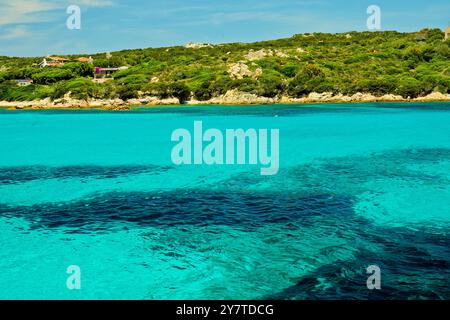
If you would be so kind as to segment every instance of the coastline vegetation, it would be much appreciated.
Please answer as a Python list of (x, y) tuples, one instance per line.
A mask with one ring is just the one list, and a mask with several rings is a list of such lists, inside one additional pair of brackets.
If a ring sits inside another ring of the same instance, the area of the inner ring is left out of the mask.
[[(42, 57), (28, 58), (0, 57), (0, 101), (29, 101), (47, 98), (58, 99), (70, 92), (72, 97), (80, 100), (120, 98), (124, 100), (150, 95), (162, 98), (176, 97), (181, 101), (192, 99), (205, 101), (234, 89), (266, 97), (287, 96), (299, 98), (314, 92), (328, 92), (349, 95), (359, 92), (378, 96), (392, 94), (414, 98), (436, 92), (450, 94), (450, 39), (444, 41), (444, 33), (438, 29), (426, 29), (413, 33), (402, 33), (393, 31), (379, 32), (353, 32), (341, 34), (316, 33), (295, 35), (289, 38), (251, 43), (234, 43), (219, 45), (206, 45), (195, 48), (187, 46), (126, 50), (107, 54), (103, 53), (92, 55), (93, 62), (69, 62), (57, 67), (38, 67)], [(129, 66), (113, 74), (114, 79), (101, 83), (93, 83), (94, 67), (116, 67)], [(15, 79), (32, 79), (33, 83), (27, 86), (18, 86)], [(82, 56), (74, 55), (65, 58), (75, 59)]]

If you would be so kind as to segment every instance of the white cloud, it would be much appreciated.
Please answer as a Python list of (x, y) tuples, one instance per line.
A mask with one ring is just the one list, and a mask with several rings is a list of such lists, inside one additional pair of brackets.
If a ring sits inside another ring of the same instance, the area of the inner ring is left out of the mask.
[(49, 0), (0, 0), (0, 26), (15, 24), (25, 24), (49, 22), (54, 20), (54, 15), (48, 14), (60, 9), (65, 15), (65, 9), (68, 5), (75, 4), (84, 7), (105, 7), (114, 5), (113, 0), (71, 0), (73, 1)]
[(56, 7), (55, 3), (47, 1), (37, 0), (19, 0), (9, 1), (0, 1), (0, 25), (31, 23), (34, 23), (42, 21), (42, 17), (34, 14), (38, 13), (42, 13), (50, 11), (55, 9)]
[(73, 3), (81, 6), (98, 7), (104, 7), (113, 6), (114, 4), (114, 2), (110, 0), (74, 0)]
[(29, 35), (29, 31), (25, 26), (21, 25), (13, 27), (9, 28), (6, 28), (4, 31), (0, 33), (0, 41), (3, 40), (12, 40), (25, 37)]

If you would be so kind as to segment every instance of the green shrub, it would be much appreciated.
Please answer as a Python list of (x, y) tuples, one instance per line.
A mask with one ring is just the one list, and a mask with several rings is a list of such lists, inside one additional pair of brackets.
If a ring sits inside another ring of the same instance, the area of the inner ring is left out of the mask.
[(75, 62), (71, 62), (64, 65), (62, 68), (63, 69), (69, 70), (74, 76), (83, 77), (93, 77), (94, 75), (94, 70), (92, 65), (88, 63)]
[(290, 63), (280, 68), (280, 71), (281, 73), (289, 78), (293, 78), (297, 74), (299, 67), (297, 64)]
[(71, 96), (76, 99), (83, 100), (87, 100), (91, 98), (93, 96), (94, 92), (94, 86), (93, 82), (89, 79), (81, 78), (76, 78), (65, 83), (64, 90), (65, 93), (71, 92)]
[(398, 94), (406, 98), (408, 97), (413, 98), (415, 98), (419, 96), (422, 92), (422, 86), (421, 82), (413, 78), (409, 77), (403, 77), (398, 81), (398, 85), (396, 90), (396, 94)]
[(39, 72), (32, 75), (32, 78), (35, 83), (40, 84), (50, 84), (62, 81), (71, 79), (75, 77), (75, 74), (71, 72), (71, 71), (67, 69), (57, 68), (45, 68)]
[(194, 89), (193, 93), (195, 98), (200, 101), (205, 101), (211, 99), (213, 95), (213, 91), (211, 88), (211, 82), (209, 81), (205, 81), (200, 84), (200, 86), (195, 89)]
[(178, 99), (179, 99), (180, 103), (184, 103), (186, 101), (190, 98), (191, 93), (188, 87), (184, 84), (180, 82), (174, 82), (169, 85), (169, 89), (170, 95)]
[(170, 92), (169, 85), (165, 83), (161, 83), (157, 82), (159, 83), (152, 83), (148, 84), (143, 88), (144, 92), (150, 95), (155, 96), (161, 99), (165, 99), (169, 97), (170, 97)]
[(265, 72), (259, 77), (258, 81), (259, 85), (257, 91), (258, 95), (272, 98), (280, 94), (284, 91), (284, 85), (283, 80), (280, 74), (276, 72), (270, 70)]
[(127, 84), (123, 85), (119, 85), (117, 90), (117, 94), (119, 98), (125, 101), (129, 99), (137, 98), (138, 96), (138, 92), (137, 88), (133, 85)]

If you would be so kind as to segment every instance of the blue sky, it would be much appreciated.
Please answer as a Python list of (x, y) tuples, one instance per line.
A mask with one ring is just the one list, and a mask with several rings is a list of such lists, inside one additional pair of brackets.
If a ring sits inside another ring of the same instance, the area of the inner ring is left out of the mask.
[[(321, 32), (340, 32), (366, 30), (367, 6), (374, 4), (382, 8), (382, 30), (414, 31), (426, 27), (446, 28), (450, 22), (450, 0), (373, 0), (369, 1), (361, 0), (159, 0), (0, 0), (0, 55), (17, 56), (39, 56), (51, 54), (88, 53), (111, 51), (132, 48), (159, 47), (184, 44), (191, 41), (196, 42), (222, 43), (227, 42), (247, 42), (288, 37), (297, 33), (320, 31)], [(81, 18), (81, 30), (69, 30), (66, 26), (67, 15), (66, 10), (70, 4), (79, 5), (82, 11)]]

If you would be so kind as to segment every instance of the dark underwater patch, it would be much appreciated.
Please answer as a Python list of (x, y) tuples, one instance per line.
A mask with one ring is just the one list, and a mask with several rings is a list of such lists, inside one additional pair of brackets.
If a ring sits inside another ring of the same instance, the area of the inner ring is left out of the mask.
[[(245, 174), (223, 181), (220, 190), (207, 190), (187, 189), (153, 193), (137, 192), (97, 194), (79, 201), (16, 207), (0, 204), (0, 216), (22, 217), (30, 221), (33, 229), (51, 230), (56, 229), (69, 233), (106, 233), (121, 229), (156, 227), (163, 232), (169, 228), (186, 226), (186, 233), (209, 232), (208, 226), (225, 225), (237, 230), (253, 232), (263, 227), (273, 226), (274, 233), (281, 237), (298, 237), (298, 229), (313, 230), (325, 227), (337, 237), (345, 240), (358, 253), (349, 260), (340, 260), (328, 265), (324, 265), (294, 282), (292, 286), (263, 298), (286, 299), (450, 299), (450, 249), (449, 225), (438, 228), (424, 226), (411, 228), (403, 227), (382, 227), (354, 213), (353, 204), (359, 193), (368, 191), (364, 183), (377, 178), (397, 178), (413, 182), (425, 182), (438, 186), (446, 187), (450, 183), (448, 178), (439, 174), (434, 175), (410, 169), (409, 165), (432, 164), (450, 160), (450, 150), (436, 148), (398, 150), (362, 156), (327, 159), (287, 170), (272, 178), (272, 191), (242, 191), (247, 187), (266, 182), (266, 178), (253, 174)], [(25, 170), (0, 174), (0, 182), (10, 183), (39, 179), (74, 177), (91, 177), (106, 178), (148, 172), (161, 172), (168, 169), (135, 166), (109, 169), (66, 167), (48, 174), (48, 169), (38, 169), (38, 174)], [(382, 291), (369, 291), (365, 285), (368, 276), (364, 268), (372, 264), (378, 264), (382, 270)], [(179, 255), (177, 243), (169, 254), (173, 256)], [(316, 259), (331, 253), (324, 250), (317, 253)], [(151, 250), (159, 250), (157, 241)], [(12, 182), (7, 179), (12, 176), (16, 176)]]
[(4, 167), (0, 168), (0, 184), (14, 184), (27, 182), (36, 180), (53, 179), (78, 178), (87, 178), (94, 177), (98, 179), (105, 179), (116, 178), (122, 176), (133, 175), (145, 173), (152, 174), (158, 174), (169, 170), (171, 168), (166, 166), (146, 165), (134, 165), (112, 166), (83, 166), (78, 166), (49, 167), (45, 166), (32, 166)]
[[(338, 261), (332, 264), (325, 265), (303, 277), (294, 285), (262, 299), (294, 300), (301, 299), (351, 299), (377, 300), (382, 299), (394, 300), (417, 299), (445, 300), (450, 299), (450, 289), (448, 279), (450, 279), (450, 239), (447, 229), (429, 229), (425, 228), (416, 230), (403, 227), (390, 228), (371, 225), (367, 225), (363, 228), (359, 223), (354, 225), (355, 238), (364, 239), (374, 244), (373, 247), (358, 248), (358, 254), (353, 259), (346, 261)], [(368, 290), (366, 284), (368, 276), (365, 268), (370, 265), (378, 265), (381, 269), (381, 290)]]
[(206, 226), (211, 225), (229, 225), (236, 228), (253, 229), (273, 223), (282, 223), (287, 225), (298, 224), (302, 225), (315, 223), (311, 218), (321, 216), (338, 216), (343, 218), (352, 214), (352, 199), (344, 196), (338, 197), (320, 194), (308, 196), (275, 194), (268, 193), (207, 191), (187, 190), (175, 190), (175, 191), (155, 193), (135, 192), (120, 193), (116, 192), (99, 195), (91, 198), (73, 202), (11, 207), (6, 205), (0, 205), (0, 214), (4, 216), (23, 217), (32, 222), (33, 228), (62, 228), (69, 233), (86, 232), (110, 231), (116, 228), (139, 226), (153, 226), (166, 227), (182, 225)]

